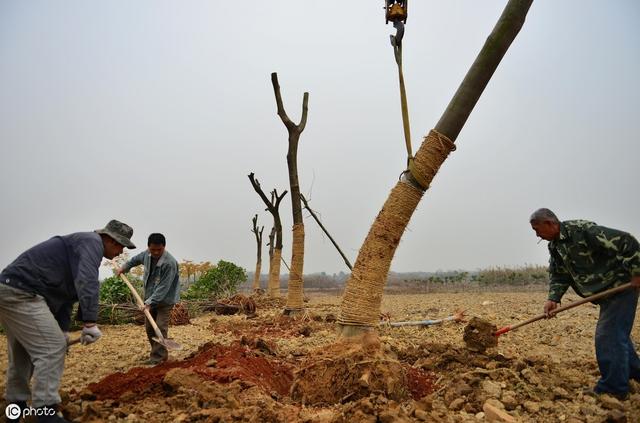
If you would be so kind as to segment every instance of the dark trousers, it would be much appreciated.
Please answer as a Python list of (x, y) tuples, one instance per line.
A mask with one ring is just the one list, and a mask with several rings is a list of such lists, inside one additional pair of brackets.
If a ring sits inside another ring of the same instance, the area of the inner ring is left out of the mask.
[[(168, 338), (168, 329), (170, 320), (171, 312), (173, 308), (173, 304), (165, 305), (161, 304), (159, 305), (151, 306), (150, 313), (160, 330), (164, 338)], [(153, 340), (152, 338), (157, 337), (153, 328), (148, 319), (145, 319), (145, 327), (148, 339), (151, 346), (150, 359), (152, 361), (166, 361), (168, 357), (168, 352), (166, 348), (159, 343)]]
[(596, 355), (601, 376), (595, 388), (596, 392), (608, 392), (618, 394), (626, 394), (629, 390), (629, 378), (640, 379), (640, 362), (630, 335), (634, 320), (638, 301), (638, 290), (633, 288), (619, 293), (598, 302), (600, 309), (600, 314), (595, 333), (595, 339)]

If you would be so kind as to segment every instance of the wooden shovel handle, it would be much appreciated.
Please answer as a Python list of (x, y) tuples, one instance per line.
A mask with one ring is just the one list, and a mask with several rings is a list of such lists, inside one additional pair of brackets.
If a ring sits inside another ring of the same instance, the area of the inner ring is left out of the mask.
[[(573, 302), (567, 305), (559, 307), (551, 312), (550, 315), (553, 316), (561, 312), (604, 297), (623, 291), (632, 287), (632, 283), (627, 283), (604, 291), (584, 298), (578, 301)], [(514, 325), (503, 327), (494, 333), (495, 336), (499, 336), (505, 333), (518, 328), (542, 319), (547, 317), (544, 313), (531, 318), (523, 322)]]
[(146, 308), (144, 303), (142, 299), (135, 288), (130, 282), (126, 276), (122, 272), (119, 277), (124, 281), (131, 291), (136, 300), (139, 307), (143, 308), (144, 313), (153, 328), (155, 333), (157, 337), (161, 342), (159, 343), (164, 343), (164, 338), (160, 330), (155, 321), (152, 317), (150, 313)]

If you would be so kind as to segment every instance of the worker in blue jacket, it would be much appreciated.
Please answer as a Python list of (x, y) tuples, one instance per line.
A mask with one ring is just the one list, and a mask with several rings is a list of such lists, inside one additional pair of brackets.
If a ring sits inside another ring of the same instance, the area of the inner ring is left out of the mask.
[[(124, 247), (135, 248), (131, 240), (133, 228), (116, 220), (111, 220), (105, 228), (89, 232), (79, 232), (61, 236), (56, 236), (33, 247), (24, 252), (0, 273), (0, 322), (6, 332), (9, 356), (5, 392), (6, 403), (13, 404), (12, 410), (17, 411), (16, 404), (23, 410), (30, 398), (32, 408), (42, 409), (38, 416), (39, 421), (66, 421), (51, 411), (56, 409), (61, 400), (58, 390), (63, 372), (73, 304), (79, 302), (79, 319), (83, 322), (81, 343), (87, 345), (97, 341), (102, 335), (96, 323), (98, 314), (99, 292), (99, 268), (103, 257), (112, 259), (122, 253)], [(20, 415), (7, 413), (8, 421), (20, 421)]]

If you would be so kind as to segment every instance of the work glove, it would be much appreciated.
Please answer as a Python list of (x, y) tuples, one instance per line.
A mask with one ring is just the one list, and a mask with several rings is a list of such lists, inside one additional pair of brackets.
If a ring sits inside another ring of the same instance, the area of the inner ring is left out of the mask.
[(94, 325), (89, 327), (85, 326), (83, 327), (81, 337), (81, 344), (86, 345), (96, 342), (102, 335), (102, 334), (97, 325)]
[(70, 336), (69, 332), (65, 332), (67, 331), (63, 332), (65, 340), (65, 342), (68, 346), (70, 340)]

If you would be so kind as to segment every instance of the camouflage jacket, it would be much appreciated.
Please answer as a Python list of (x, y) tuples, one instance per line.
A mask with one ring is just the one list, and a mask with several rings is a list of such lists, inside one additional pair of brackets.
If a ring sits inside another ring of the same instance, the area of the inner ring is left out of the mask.
[(609, 288), (629, 282), (632, 276), (640, 276), (640, 247), (638, 241), (629, 233), (597, 225), (593, 222), (582, 220), (571, 220), (560, 223), (560, 235), (548, 244), (550, 255), (549, 269), (550, 277), (550, 285), (548, 299), (558, 303), (570, 285), (577, 294), (584, 297), (594, 294)]

